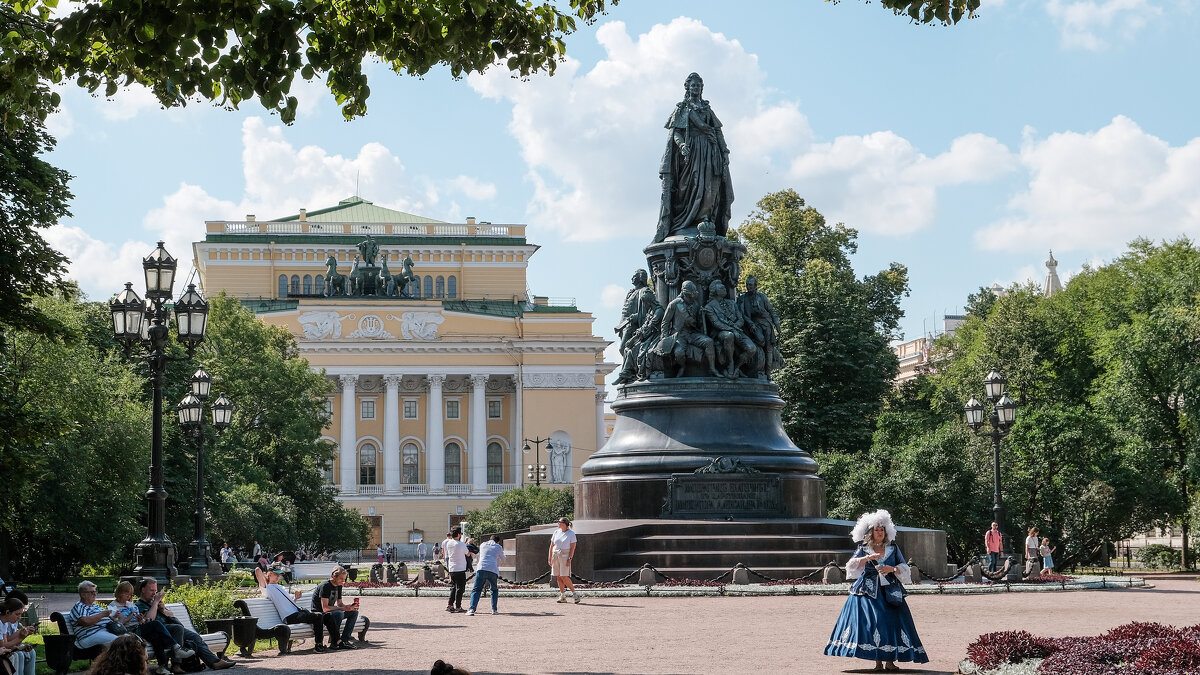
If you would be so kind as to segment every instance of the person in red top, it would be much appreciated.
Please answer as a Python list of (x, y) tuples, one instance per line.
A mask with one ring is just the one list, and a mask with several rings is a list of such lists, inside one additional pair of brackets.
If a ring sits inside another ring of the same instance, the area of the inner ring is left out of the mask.
[(985, 544), (989, 560), (989, 572), (995, 572), (999, 565), (1002, 546), (1002, 539), (1000, 530), (997, 522), (991, 522), (991, 528), (985, 533)]

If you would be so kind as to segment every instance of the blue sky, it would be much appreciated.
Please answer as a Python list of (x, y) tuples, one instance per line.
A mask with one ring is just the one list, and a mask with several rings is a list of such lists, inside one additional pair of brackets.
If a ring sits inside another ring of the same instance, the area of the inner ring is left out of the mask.
[(978, 18), (950, 28), (913, 25), (873, 4), (800, 0), (769, 2), (627, 0), (568, 40), (568, 59), (554, 76), (518, 81), (499, 68), (455, 82), (443, 69), (419, 79), (369, 67), (372, 93), (367, 117), (346, 123), (320, 83), (303, 85), (300, 118), (289, 128), (250, 102), (232, 112), (197, 103), (166, 112), (144, 91), (123, 91), (111, 102), (66, 86), (63, 112), (50, 119), (60, 147), (50, 159), (73, 173), (73, 217), (48, 232), (48, 239), (75, 260), (71, 271), (92, 298), (105, 299), (137, 274), (139, 260), (159, 237), (184, 259), (208, 219), (270, 218), (328, 206), (355, 192), (379, 204), (453, 222), (471, 216), (497, 223), (529, 223), (529, 239), (542, 247), (531, 263), (529, 285), (535, 294), (571, 298), (597, 315), (596, 334), (611, 339), (625, 285), (654, 229), (660, 187), (656, 169), (665, 139), (663, 124), (691, 70), (705, 77), (705, 94), (725, 125), (735, 191), (734, 222), (739, 224), (766, 192), (792, 187), (829, 218), (858, 229), (860, 249), (852, 261), (861, 275), (900, 261), (910, 269), (912, 293), (905, 301), (904, 337), (918, 337), (981, 285), (1043, 279), (1047, 250), (1053, 248), (1062, 275), (1113, 258), (1136, 235), (1158, 239), (1200, 234), (1200, 140), (1196, 67), (1200, 4), (1190, 0), (986, 0)]

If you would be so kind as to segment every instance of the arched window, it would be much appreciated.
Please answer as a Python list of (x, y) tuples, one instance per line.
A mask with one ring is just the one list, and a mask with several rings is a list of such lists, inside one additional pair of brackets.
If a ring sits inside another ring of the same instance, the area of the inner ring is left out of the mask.
[(490, 442), (487, 447), (487, 482), (490, 484), (496, 484), (503, 483), (503, 450), (500, 444), (496, 442)]
[(448, 442), (445, 447), (445, 484), (462, 484), (461, 459), (461, 449), (457, 442)]
[(287, 275), (280, 274), (278, 278), (278, 296), (285, 299), (288, 295), (288, 279)]
[(402, 449), (402, 479), (404, 484), (416, 484), (420, 482), (419, 477), (418, 448), (414, 443), (410, 442), (404, 445)]
[(456, 276), (450, 275), (447, 280), (447, 297), (452, 299), (457, 298), (457, 281)]
[(290, 282), (290, 294), (295, 295), (299, 295), (301, 292), (301, 283), (299, 275), (292, 275)]
[(445, 280), (443, 276), (440, 275), (436, 277), (435, 287), (436, 291), (436, 298), (441, 299), (445, 298)]
[(324, 478), (325, 485), (335, 485), (334, 464), (333, 460), (331, 459), (323, 464), (322, 471), (322, 475)]
[(314, 289), (317, 294), (323, 295), (325, 291), (325, 283), (323, 275), (317, 274), (314, 280)]
[(360, 447), (359, 454), (359, 485), (375, 485), (377, 481), (377, 448), (373, 443), (367, 442)]
[(432, 276), (424, 276), (424, 287), (423, 298), (433, 298), (433, 280)]
[(303, 293), (306, 295), (312, 295), (313, 291), (313, 280), (311, 275), (306, 274), (303, 278)]

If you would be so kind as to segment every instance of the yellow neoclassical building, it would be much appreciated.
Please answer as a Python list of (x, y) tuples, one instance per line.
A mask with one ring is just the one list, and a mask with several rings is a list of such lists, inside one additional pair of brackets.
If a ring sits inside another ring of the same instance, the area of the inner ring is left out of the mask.
[[(226, 291), (256, 311), (261, 320), (286, 327), (296, 336), (303, 356), (335, 383), (337, 392), (326, 402), (333, 418), (325, 436), (338, 446), (337, 459), (326, 475), (344, 503), (359, 510), (372, 526), (371, 551), (378, 542), (414, 545), (417, 538), (436, 542), (468, 509), (482, 508), (498, 494), (528, 482), (526, 466), (540, 462), (548, 467), (543, 484), (568, 485), (579, 479), (579, 467), (605, 441), (604, 378), (615, 366), (602, 360), (607, 341), (593, 335), (593, 316), (569, 301), (529, 295), (526, 270), (539, 247), (526, 241), (525, 225), (500, 225), (483, 222), (447, 223), (384, 208), (355, 196), (334, 206), (268, 221), (208, 221), (204, 240), (193, 244), (194, 261), (205, 295)], [(405, 258), (410, 258), (412, 275), (378, 288), (386, 296), (342, 295), (344, 280), (331, 281), (331, 274), (346, 275), (365, 261), (358, 245), (369, 238), (392, 276), (403, 274)], [(553, 449), (537, 448), (523, 453), (524, 438), (548, 438)]]

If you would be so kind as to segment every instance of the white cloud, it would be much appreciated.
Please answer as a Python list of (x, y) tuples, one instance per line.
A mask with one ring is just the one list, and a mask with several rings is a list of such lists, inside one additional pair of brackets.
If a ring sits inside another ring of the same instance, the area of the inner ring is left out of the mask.
[(822, 211), (831, 222), (842, 222), (866, 232), (897, 235), (913, 232), (932, 223), (937, 213), (937, 191), (939, 187), (986, 180), (1010, 171), (1016, 166), (1016, 159), (1007, 148), (994, 139), (980, 134), (965, 135), (954, 140), (949, 150), (932, 158), (922, 154), (906, 140), (889, 131), (860, 136), (839, 137), (831, 143), (817, 144), (793, 161), (789, 176), (811, 196), (811, 205)]
[(495, 187), (464, 175), (443, 182), (422, 176), (410, 176), (399, 158), (379, 142), (366, 143), (354, 157), (331, 154), (317, 146), (294, 147), (285, 137), (282, 126), (247, 117), (242, 126), (244, 193), (236, 200), (223, 199), (208, 193), (202, 186), (183, 183), (144, 217), (145, 241), (136, 238), (119, 244), (95, 239), (78, 228), (68, 225), (48, 229), (48, 241), (71, 258), (70, 275), (79, 281), (86, 292), (97, 297), (119, 290), (123, 281), (140, 268), (140, 258), (152, 250), (155, 238), (164, 239), (167, 249), (181, 261), (178, 279), (186, 278), (192, 256), (191, 243), (203, 238), (205, 220), (240, 220), (250, 213), (262, 221), (296, 213), (301, 208), (315, 209), (329, 206), (356, 193), (385, 207), (436, 218), (455, 217), (462, 207), (444, 200), (442, 192), (460, 192), (469, 199), (489, 199), (495, 195)]
[(74, 117), (65, 104), (60, 104), (60, 106), (46, 118), (46, 129), (51, 136), (60, 141), (70, 135), (74, 131), (75, 125)]
[(114, 121), (122, 121), (131, 119), (146, 110), (160, 110), (164, 107), (150, 89), (139, 85), (134, 85), (120, 89), (112, 98), (101, 99), (98, 105), (101, 116), (107, 120)]
[(1104, 49), (1113, 36), (1128, 40), (1148, 24), (1148, 20), (1162, 15), (1162, 9), (1146, 0), (1046, 0), (1045, 10), (1061, 31), (1061, 39), (1063, 48), (1076, 48), (1094, 51)]
[(1100, 130), (1088, 133), (1060, 132), (1038, 141), (1028, 129), (1019, 160), (1030, 173), (1029, 188), (1013, 197), (1008, 204), (1014, 214), (977, 232), (974, 240), (981, 248), (993, 250), (1118, 251), (1135, 237), (1168, 238), (1183, 234), (1200, 235), (1200, 141), (1198, 137), (1178, 148), (1148, 133), (1127, 117), (1119, 116)]
[[(1016, 163), (1006, 148), (993, 139), (973, 134), (955, 140), (948, 151), (931, 159), (891, 132), (841, 137), (831, 143), (814, 143), (814, 133), (796, 101), (775, 101), (757, 57), (741, 45), (695, 20), (680, 17), (632, 39), (622, 22), (605, 23), (595, 34), (606, 56), (585, 73), (579, 62), (568, 59), (553, 78), (512, 79), (502, 67), (467, 79), (482, 97), (507, 100), (514, 106), (509, 129), (519, 143), (535, 193), (527, 209), (532, 224), (554, 228), (572, 240), (596, 240), (622, 236), (650, 237), (656, 221), (661, 189), (657, 171), (667, 135), (662, 126), (681, 95), (683, 81), (692, 67), (705, 78), (705, 93), (725, 127), (735, 193), (733, 223), (740, 223), (764, 193), (793, 186), (831, 217), (867, 231), (901, 234), (921, 228), (935, 219), (937, 187), (989, 179), (1011, 169)], [(688, 68), (679, 67), (678, 54), (688, 54)]]
[(474, 178), (464, 175), (460, 175), (445, 183), (445, 188), (449, 191), (459, 192), (468, 198), (478, 201), (485, 201), (494, 199), (498, 193), (495, 184), (480, 181)]
[(618, 309), (622, 307), (626, 293), (626, 289), (617, 284), (608, 284), (601, 290), (601, 306), (612, 309)]

